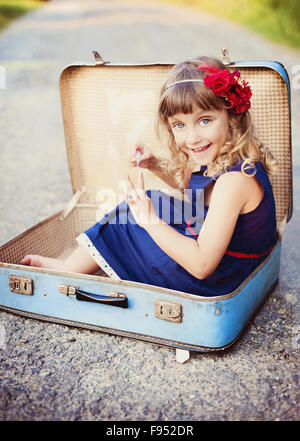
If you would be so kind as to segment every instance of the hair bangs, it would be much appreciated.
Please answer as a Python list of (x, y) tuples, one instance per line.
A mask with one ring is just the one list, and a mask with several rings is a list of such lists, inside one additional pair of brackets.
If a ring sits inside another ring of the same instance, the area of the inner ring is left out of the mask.
[(196, 106), (204, 110), (214, 110), (212, 109), (220, 110), (224, 107), (224, 103), (220, 98), (215, 96), (209, 89), (199, 82), (192, 82), (181, 83), (173, 85), (166, 89), (160, 103), (159, 113), (164, 120), (178, 113), (188, 114), (193, 112)]

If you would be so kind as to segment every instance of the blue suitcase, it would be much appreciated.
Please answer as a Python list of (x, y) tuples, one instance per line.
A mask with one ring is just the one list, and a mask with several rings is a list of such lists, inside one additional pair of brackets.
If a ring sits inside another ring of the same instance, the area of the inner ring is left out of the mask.
[[(282, 233), (292, 214), (292, 179), (290, 89), (287, 72), (279, 62), (257, 61), (229, 62), (227, 51), (222, 51), (223, 59), (231, 69), (237, 68), (251, 85), (253, 92), (251, 114), (260, 139), (269, 147), (279, 163), (279, 169), (271, 179), (276, 202), (277, 232), (277, 243), (268, 257), (236, 290), (223, 296), (205, 297), (149, 285), (106, 277), (103, 273), (87, 275), (22, 266), (18, 263), (25, 254), (40, 254), (55, 258), (71, 251), (75, 244), (75, 238), (116, 205), (120, 182), (125, 181), (127, 172), (127, 148), (133, 138), (142, 132), (145, 143), (161, 149), (155, 130), (155, 114), (160, 88), (172, 64), (118, 65), (104, 62), (95, 51), (95, 64), (67, 66), (61, 74), (60, 85), (66, 142), (74, 195), (63, 211), (54, 215), (0, 247), (0, 309), (32, 318), (81, 327), (138, 339), (175, 348), (178, 361), (183, 362), (189, 358), (189, 351), (207, 351), (224, 350), (236, 341), (266, 298), (275, 288), (279, 278)], [(168, 190), (165, 183), (145, 169), (145, 183), (147, 188)]]

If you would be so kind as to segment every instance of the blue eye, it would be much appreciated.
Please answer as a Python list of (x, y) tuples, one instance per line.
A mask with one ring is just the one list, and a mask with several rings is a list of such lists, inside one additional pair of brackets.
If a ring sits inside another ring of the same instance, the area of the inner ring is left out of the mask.
[(208, 125), (211, 120), (209, 118), (205, 118), (201, 120), (200, 123), (203, 123), (204, 125)]
[(182, 123), (177, 123), (173, 126), (179, 129), (183, 129), (184, 128), (184, 124)]

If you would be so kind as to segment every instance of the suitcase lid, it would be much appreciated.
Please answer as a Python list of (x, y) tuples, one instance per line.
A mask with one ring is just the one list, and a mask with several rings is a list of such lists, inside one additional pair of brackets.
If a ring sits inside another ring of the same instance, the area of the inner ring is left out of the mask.
[[(119, 203), (119, 188), (127, 179), (127, 172), (134, 178), (137, 169), (128, 166), (128, 156), (130, 147), (137, 138), (150, 147), (153, 152), (162, 157), (168, 157), (167, 138), (159, 140), (156, 131), (156, 117), (160, 90), (168, 72), (174, 64), (169, 63), (141, 64), (115, 64), (104, 62), (95, 51), (96, 64), (79, 64), (67, 66), (63, 71), (60, 78), (60, 86), (66, 143), (73, 190), (82, 203), (96, 204), (101, 206), (101, 213), (109, 211)], [(258, 137), (271, 151), (279, 163), (279, 168), (270, 178), (273, 188), (276, 204), (276, 213), (278, 228), (281, 233), (292, 214), (292, 178), (290, 92), (289, 79), (286, 71), (282, 64), (275, 61), (244, 61), (227, 63), (230, 70), (238, 69), (251, 86), (252, 92), (251, 107), (250, 111)], [(144, 169), (145, 183), (146, 188), (158, 189), (168, 191), (168, 185), (149, 170)]]

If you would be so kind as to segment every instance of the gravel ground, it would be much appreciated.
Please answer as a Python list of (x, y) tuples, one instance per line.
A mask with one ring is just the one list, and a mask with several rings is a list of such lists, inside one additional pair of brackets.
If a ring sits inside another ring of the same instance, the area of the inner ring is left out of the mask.
[(129, 339), (19, 317), (0, 311), (0, 419), (9, 421), (46, 420), (112, 420), (168, 421), (215, 420), (294, 421), (299, 419), (298, 400), (298, 368), (300, 340), (300, 326), (298, 300), (299, 288), (299, 251), (295, 240), (300, 228), (299, 184), (300, 172), (299, 126), (300, 108), (299, 95), (300, 83), (295, 74), (300, 71), (300, 53), (271, 43), (241, 27), (194, 10), (147, 2), (53, 0), (41, 8), (15, 21), (0, 34), (0, 63), (6, 70), (6, 90), (0, 90), (0, 129), (1, 137), (0, 186), (0, 240), (1, 244), (64, 207), (72, 193), (64, 141), (58, 84), (59, 75), (65, 65), (78, 61), (92, 62), (92, 49), (98, 50), (104, 58), (113, 62), (132, 62), (177, 61), (200, 54), (219, 55), (221, 47), (228, 46), (232, 60), (251, 59), (279, 60), (284, 64), (292, 82), (293, 151), (294, 183), (294, 212), (284, 234), (280, 278), (279, 284), (240, 340), (225, 353), (193, 354), (189, 362), (183, 365), (176, 363), (174, 350)]

